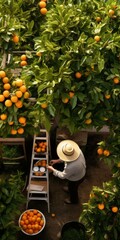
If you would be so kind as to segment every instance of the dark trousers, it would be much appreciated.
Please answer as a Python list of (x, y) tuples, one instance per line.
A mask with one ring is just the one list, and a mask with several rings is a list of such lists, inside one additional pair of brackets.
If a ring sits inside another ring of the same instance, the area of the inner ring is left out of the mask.
[(69, 181), (68, 179), (68, 188), (70, 196), (70, 199), (71, 203), (75, 204), (78, 203), (79, 200), (78, 191), (79, 184), (83, 182), (85, 178), (85, 175), (83, 178), (77, 181)]

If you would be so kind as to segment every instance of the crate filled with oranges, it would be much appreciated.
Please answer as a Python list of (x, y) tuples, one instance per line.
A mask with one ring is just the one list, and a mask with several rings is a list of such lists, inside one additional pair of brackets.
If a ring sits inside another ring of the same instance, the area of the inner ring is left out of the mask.
[(36, 209), (29, 209), (25, 211), (24, 211), (21, 215), (19, 219), (19, 226), (22, 232), (27, 235), (36, 235), (40, 233), (44, 228), (46, 224), (46, 220), (44, 215), (43, 214), (43, 213)]
[(40, 160), (38, 161), (33, 164), (33, 174), (36, 176), (41, 176), (45, 175), (46, 171), (46, 166), (47, 164), (46, 160)]
[(47, 142), (45, 141), (36, 141), (34, 145), (34, 152), (39, 154), (40, 153), (45, 153), (47, 150)]

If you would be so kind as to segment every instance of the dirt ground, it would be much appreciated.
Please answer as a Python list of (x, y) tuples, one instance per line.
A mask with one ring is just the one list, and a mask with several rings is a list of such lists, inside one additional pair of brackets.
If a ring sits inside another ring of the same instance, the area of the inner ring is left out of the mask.
[[(30, 237), (25, 235), (20, 231), (18, 235), (16, 240), (22, 240), (22, 239), (26, 240), (30, 239), (37, 240), (55, 240), (59, 239), (59, 234), (61, 231), (62, 227), (66, 222), (75, 220), (78, 221), (81, 213), (82, 211), (82, 204), (88, 201), (90, 192), (91, 191), (93, 186), (97, 186), (102, 187), (102, 183), (107, 181), (110, 180), (111, 176), (111, 172), (107, 165), (102, 161), (99, 161), (96, 151), (97, 142), (99, 142), (102, 138), (103, 140), (103, 136), (95, 135), (89, 135), (88, 138), (87, 144), (84, 150), (84, 154), (86, 159), (87, 169), (86, 179), (84, 181), (79, 187), (79, 200), (80, 198), (79, 204), (75, 205), (68, 205), (64, 204), (64, 200), (67, 196), (67, 192), (66, 194), (62, 189), (65, 184), (65, 180), (62, 180), (55, 177), (54, 177), (51, 172), (49, 177), (50, 181), (50, 213), (48, 213), (47, 208), (47, 203), (44, 201), (31, 201), (29, 204), (28, 208), (36, 208), (40, 210), (45, 216), (46, 220), (46, 225), (43, 231), (38, 235)], [(54, 212), (55, 216), (53, 218), (52, 215)]]

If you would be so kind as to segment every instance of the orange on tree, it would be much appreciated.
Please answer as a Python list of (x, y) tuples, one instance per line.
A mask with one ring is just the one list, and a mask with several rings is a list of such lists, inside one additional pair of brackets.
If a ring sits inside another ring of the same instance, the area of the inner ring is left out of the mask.
[(92, 119), (88, 118), (90, 119), (86, 119), (85, 121), (85, 125), (86, 123), (88, 125), (92, 123)]
[(19, 41), (19, 36), (15, 34), (14, 34), (12, 38), (12, 40), (14, 43), (18, 43)]
[(76, 72), (75, 75), (76, 78), (79, 79), (82, 77), (82, 73), (80, 72)]
[(62, 101), (62, 102), (66, 104), (67, 103), (69, 102), (69, 98), (66, 97), (65, 99), (63, 96)]
[(5, 83), (3, 86), (3, 87), (5, 90), (9, 90), (11, 87), (12, 86), (8, 83)]
[(17, 130), (12, 128), (10, 132), (12, 135), (16, 135), (17, 134)]
[(103, 155), (105, 156), (109, 156), (110, 155), (110, 151), (106, 149), (106, 150), (103, 151)]
[(44, 103), (41, 104), (41, 108), (46, 109), (48, 105), (45, 101)]
[(103, 149), (102, 148), (98, 148), (97, 151), (98, 154), (101, 155), (103, 154)]
[(118, 77), (114, 77), (113, 82), (116, 84), (118, 84), (120, 81)]
[(23, 60), (25, 61), (21, 61), (20, 64), (22, 66), (26, 66), (27, 65), (27, 61)]
[(4, 77), (2, 80), (4, 84), (9, 82), (9, 78), (8, 77)]
[(6, 120), (7, 118), (7, 114), (1, 114), (0, 118), (1, 116), (1, 120)]
[(74, 92), (72, 91), (69, 92), (69, 96), (71, 99), (74, 95)]
[(5, 100), (5, 106), (7, 107), (11, 107), (12, 105), (12, 101), (10, 99), (6, 99), (8, 100)]
[(101, 21), (101, 17), (97, 16), (99, 17), (96, 17), (96, 21), (99, 22)]
[(46, 8), (42, 8), (41, 7), (40, 12), (42, 15), (46, 15), (47, 11), (47, 9)]
[(100, 36), (96, 35), (94, 38), (95, 41), (98, 42), (100, 41)]
[(111, 210), (112, 210), (113, 213), (117, 213), (118, 211), (118, 207), (117, 206), (113, 206)]
[(113, 16), (115, 13), (116, 12), (112, 9), (110, 9), (108, 13), (109, 13), (109, 16)]
[(15, 104), (16, 107), (18, 108), (22, 108), (23, 104), (24, 103), (20, 100), (18, 100)]
[(19, 117), (18, 121), (20, 124), (24, 124), (26, 122), (26, 118), (22, 116), (20, 117)]
[(1, 70), (0, 73), (0, 78), (2, 78), (6, 77), (6, 75), (5, 71)]
[(45, 8), (46, 6), (46, 2), (44, 1), (40, 1), (39, 4), (40, 8)]
[(23, 85), (18, 89), (23, 93), (25, 93), (27, 89), (25, 85)]
[(17, 130), (18, 134), (23, 134), (24, 132), (24, 128), (18, 128)]
[(40, 52), (36, 52), (36, 56), (37, 56), (41, 57), (42, 55), (42, 53)]
[(19, 87), (23, 85), (23, 80), (21, 79), (17, 79), (15, 82), (15, 86)]
[(18, 97), (16, 95), (12, 95), (11, 97), (11, 101), (14, 103), (16, 103), (18, 101)]
[(9, 121), (8, 123), (11, 127), (14, 123), (13, 121)]
[(20, 90), (17, 90), (15, 93), (15, 95), (19, 98), (21, 98), (23, 94)]
[(20, 58), (21, 60), (22, 61), (26, 61), (27, 59), (27, 57), (24, 53), (23, 56), (22, 54)]
[(7, 98), (9, 97), (10, 93), (8, 90), (4, 90), (3, 93), (4, 97)]
[(3, 94), (0, 94), (0, 102), (2, 102), (6, 99), (5, 98)]
[(106, 94), (105, 97), (106, 99), (110, 99), (111, 97), (111, 95), (110, 94)]
[(104, 203), (100, 203), (97, 205), (99, 210), (103, 210), (105, 207)]
[(30, 96), (30, 94), (27, 90), (24, 94), (24, 99), (28, 99)]

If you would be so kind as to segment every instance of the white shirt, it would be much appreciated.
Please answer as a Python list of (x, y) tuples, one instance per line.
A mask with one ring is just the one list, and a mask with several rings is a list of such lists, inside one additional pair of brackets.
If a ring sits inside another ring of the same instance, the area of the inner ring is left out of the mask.
[(86, 172), (86, 164), (84, 156), (81, 150), (80, 156), (76, 160), (69, 162), (65, 162), (64, 169), (62, 172), (55, 169), (53, 172), (53, 175), (58, 177), (62, 179), (67, 179), (71, 181), (77, 181), (84, 177), (84, 176)]

